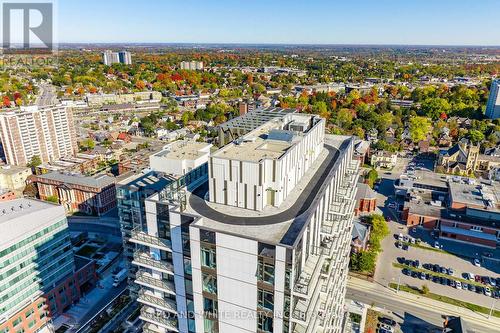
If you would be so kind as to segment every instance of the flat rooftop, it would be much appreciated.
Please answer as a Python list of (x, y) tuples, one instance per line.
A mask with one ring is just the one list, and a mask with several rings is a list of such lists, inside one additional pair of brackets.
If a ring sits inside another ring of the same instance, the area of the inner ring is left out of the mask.
[(307, 211), (316, 207), (316, 203), (325, 189), (329, 178), (333, 177), (333, 172), (341, 155), (350, 142), (350, 136), (337, 136), (325, 135), (325, 145), (323, 150), (307, 172), (279, 207), (268, 206), (262, 211), (252, 211), (247, 209), (213, 203), (206, 200), (208, 184), (206, 183), (188, 194), (188, 204), (184, 213), (202, 217), (192, 225), (204, 229), (223, 232), (258, 240), (270, 244), (283, 244), (292, 246), (297, 238), (301, 233), (310, 216)]
[(115, 178), (105, 175), (87, 176), (81, 175), (83, 174), (70, 173), (54, 171), (49, 173), (37, 176), (39, 179), (43, 179), (55, 181), (71, 185), (71, 184), (84, 186), (96, 188), (103, 188), (115, 183)]
[(7, 165), (0, 167), (0, 174), (7, 175), (11, 175), (19, 173), (30, 169), (31, 168), (21, 166)]
[[(275, 118), (260, 126), (241, 137), (218, 150), (211, 155), (212, 157), (223, 158), (234, 160), (257, 162), (266, 159), (278, 159), (285, 154), (287, 150), (302, 140), (304, 136), (310, 129), (309, 123), (311, 119), (314, 119), (314, 115), (307, 114), (294, 114), (287, 118)], [(298, 124), (305, 127), (307, 131), (303, 132), (292, 130), (285, 130), (282, 128), (291, 123)], [(313, 126), (317, 124), (315, 121)]]
[(13, 244), (32, 235), (33, 234), (65, 218), (65, 211), (62, 206), (42, 201), (30, 199), (22, 198), (8, 201), (0, 202), (0, 230), (3, 230), (0, 234), (0, 249), (4, 249)]
[(119, 181), (117, 185), (122, 186), (128, 187), (132, 189), (150, 189), (154, 191), (160, 191), (173, 181), (173, 179), (167, 177), (162, 173), (154, 171), (150, 171), (143, 173), (135, 174), (128, 177)]
[(471, 179), (471, 183), (466, 183), (450, 180), (449, 183), (450, 196), (452, 201), (474, 206), (474, 208), (479, 209), (482, 207), (486, 210), (500, 212), (500, 185), (497, 181), (490, 184), (481, 183)]
[(198, 142), (190, 140), (179, 140), (181, 141), (176, 141), (164, 147), (166, 148), (152, 156), (167, 158), (166, 159), (178, 160), (191, 159), (196, 159), (205, 155), (209, 153), (209, 148), (213, 145), (206, 143), (202, 142)]

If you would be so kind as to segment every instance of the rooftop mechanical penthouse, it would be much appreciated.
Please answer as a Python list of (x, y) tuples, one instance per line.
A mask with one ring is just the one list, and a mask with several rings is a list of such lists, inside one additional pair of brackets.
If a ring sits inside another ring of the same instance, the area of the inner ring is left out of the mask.
[[(288, 109), (254, 110), (230, 122), (239, 126), (232, 142), (210, 154), (208, 163), (191, 171), (145, 201), (146, 227), (133, 230), (131, 242), (137, 245), (133, 263), (138, 267), (135, 283), (139, 288), (137, 301), (142, 305), (140, 318), (145, 322), (144, 332), (341, 332), (343, 318), (355, 192), (359, 164), (353, 157), (353, 138), (324, 134), (324, 120), (314, 115), (298, 114)], [(232, 135), (230, 125), (222, 124), (225, 136)]]

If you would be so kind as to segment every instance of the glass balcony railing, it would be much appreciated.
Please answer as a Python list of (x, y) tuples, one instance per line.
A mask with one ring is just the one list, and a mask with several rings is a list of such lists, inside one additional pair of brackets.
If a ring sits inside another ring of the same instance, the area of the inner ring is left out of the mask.
[(140, 269), (136, 274), (135, 282), (138, 284), (153, 288), (163, 292), (169, 293), (175, 295), (175, 287), (173, 282), (164, 280), (163, 279), (155, 278), (150, 274)]
[[(140, 313), (140, 319), (153, 324), (164, 328), (170, 331), (178, 332), (177, 325), (177, 320), (173, 319), (174, 318), (169, 318), (169, 315), (160, 313), (153, 308), (146, 306), (142, 306)], [(153, 327), (147, 327), (153, 331), (154, 331)]]
[(174, 270), (173, 265), (165, 261), (153, 259), (147, 252), (141, 251), (136, 251), (134, 254), (132, 264), (148, 268), (153, 269), (166, 273), (173, 274)]
[(172, 241), (148, 234), (138, 228), (131, 231), (131, 236), (132, 234), (131, 242), (139, 244), (148, 246), (162, 250), (172, 252), (172, 247), (171, 242)]
[(165, 299), (160, 296), (155, 295), (152, 293), (143, 289), (142, 288), (139, 292), (137, 300), (141, 303), (145, 304), (154, 308), (161, 309), (161, 310), (177, 314), (177, 309), (175, 301), (169, 299)]

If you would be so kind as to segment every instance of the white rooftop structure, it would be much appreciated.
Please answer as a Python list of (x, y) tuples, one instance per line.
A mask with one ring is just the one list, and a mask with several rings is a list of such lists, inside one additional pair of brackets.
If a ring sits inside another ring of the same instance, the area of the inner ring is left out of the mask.
[(0, 202), (0, 235), (0, 249), (5, 248), (28, 236), (37, 232), (53, 224), (58, 219), (65, 219), (65, 211), (62, 206), (37, 200), (23, 198), (8, 201)]

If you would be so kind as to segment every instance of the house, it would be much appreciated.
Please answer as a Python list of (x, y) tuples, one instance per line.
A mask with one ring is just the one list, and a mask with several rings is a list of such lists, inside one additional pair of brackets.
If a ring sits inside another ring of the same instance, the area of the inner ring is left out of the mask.
[(369, 142), (364, 140), (359, 139), (355, 141), (354, 146), (354, 158), (360, 161), (361, 165), (365, 164), (369, 162), (370, 144)]
[(369, 238), (370, 232), (370, 227), (360, 222), (355, 220), (353, 224), (352, 234), (351, 247), (351, 252), (358, 253), (367, 249), (368, 245)]
[(370, 213), (374, 212), (377, 206), (377, 198), (376, 194), (367, 184), (363, 183), (357, 183), (357, 188), (358, 188), (355, 199), (356, 201), (355, 211), (355, 215), (359, 215), (365, 213)]
[(118, 134), (117, 139), (127, 143), (131, 142), (132, 139), (130, 134), (125, 132), (122, 132)]
[(395, 167), (397, 162), (397, 153), (395, 153), (384, 151), (377, 151), (376, 153), (372, 154), (371, 159), (371, 165), (374, 167), (378, 167), (385, 168), (389, 169)]

